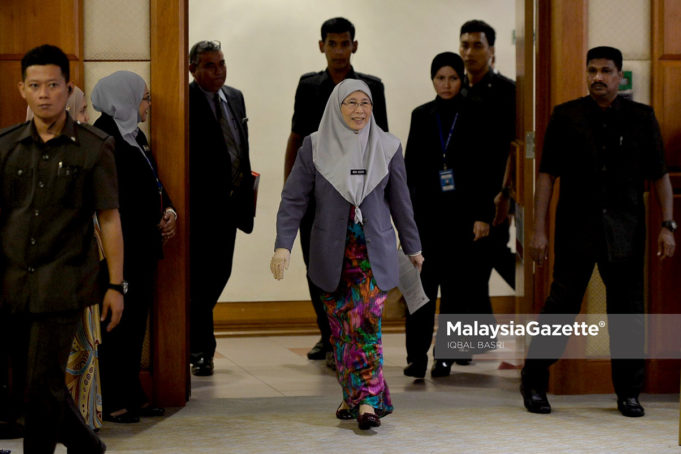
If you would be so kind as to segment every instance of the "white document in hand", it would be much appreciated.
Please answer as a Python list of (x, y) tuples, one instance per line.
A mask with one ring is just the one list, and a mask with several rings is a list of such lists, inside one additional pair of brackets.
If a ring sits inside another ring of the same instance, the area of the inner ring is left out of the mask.
[(399, 280), (398, 287), (405, 299), (409, 313), (412, 314), (429, 301), (423, 289), (419, 272), (414, 266), (407, 255), (406, 255), (401, 248), (398, 250), (399, 272)]

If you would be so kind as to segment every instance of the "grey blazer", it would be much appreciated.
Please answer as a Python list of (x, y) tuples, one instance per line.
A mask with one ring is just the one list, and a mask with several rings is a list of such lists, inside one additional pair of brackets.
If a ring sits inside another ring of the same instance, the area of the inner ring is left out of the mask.
[[(310, 255), (308, 274), (310, 278), (318, 287), (327, 292), (334, 292), (339, 285), (345, 249), (347, 228), (351, 206), (322, 175), (318, 173), (313, 163), (311, 141), (308, 135), (298, 153), (294, 166), (282, 192), (282, 197), (277, 216), (277, 235), (274, 248), (284, 248), (291, 250), (302, 218), (305, 213), (311, 197), (315, 200), (315, 216), (311, 234)], [(364, 221), (363, 227), (366, 238), (369, 260), (377, 286), (385, 292), (397, 286), (399, 276), (396, 239), (391, 220), (391, 215), (397, 228), (403, 250), (409, 255), (421, 251), (421, 245), (413, 214), (413, 210), (406, 182), (406, 174), (401, 146), (389, 163), (389, 173), (365, 199), (360, 206)]]

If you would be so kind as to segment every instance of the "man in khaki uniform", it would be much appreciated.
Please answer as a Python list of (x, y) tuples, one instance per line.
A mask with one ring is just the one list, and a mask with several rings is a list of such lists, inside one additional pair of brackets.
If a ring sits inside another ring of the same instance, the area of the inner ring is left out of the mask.
[[(65, 367), (78, 320), (85, 306), (103, 302), (102, 320), (110, 319), (105, 329), (111, 330), (119, 322), (123, 307), (123, 294), (127, 287), (122, 275), (123, 242), (118, 211), (118, 196), (112, 139), (97, 129), (74, 121), (64, 109), (72, 87), (69, 78), (69, 61), (58, 47), (44, 45), (28, 51), (22, 60), (22, 80), (19, 84), (19, 91), (35, 115), (33, 120), (0, 131), (0, 331), (3, 337), (0, 341), (8, 351), (12, 373), (12, 415), (17, 418), (22, 412), (25, 419), (24, 453), (29, 454), (53, 453), (57, 442), (65, 444), (69, 453), (103, 453), (106, 447), (85, 423), (67, 391), (65, 383)], [(109, 271), (109, 291), (99, 278), (101, 273), (92, 219), (94, 213), (98, 214)]]

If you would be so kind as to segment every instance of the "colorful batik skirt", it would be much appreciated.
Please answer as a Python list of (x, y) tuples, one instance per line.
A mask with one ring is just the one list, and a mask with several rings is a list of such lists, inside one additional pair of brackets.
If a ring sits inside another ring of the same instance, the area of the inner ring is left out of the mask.
[(100, 325), (99, 323), (100, 313), (98, 305), (92, 305), (85, 308), (73, 342), (66, 369), (66, 384), (86, 423), (93, 429), (99, 429), (102, 425), (102, 399), (100, 389), (100, 380), (97, 348), (101, 341)]
[(343, 399), (356, 417), (360, 403), (373, 406), (377, 415), (382, 416), (389, 414), (393, 410), (388, 387), (384, 379), (382, 368), (383, 363), (381, 325), (383, 307), (387, 297), (387, 292), (380, 290), (375, 282), (368, 258), (365, 236), (361, 224), (354, 223), (354, 208), (351, 213), (347, 232), (346, 245), (341, 279), (338, 289), (332, 293), (322, 292), (322, 301), (324, 302), (331, 330), (331, 343), (333, 347), (339, 382), (342, 388)]

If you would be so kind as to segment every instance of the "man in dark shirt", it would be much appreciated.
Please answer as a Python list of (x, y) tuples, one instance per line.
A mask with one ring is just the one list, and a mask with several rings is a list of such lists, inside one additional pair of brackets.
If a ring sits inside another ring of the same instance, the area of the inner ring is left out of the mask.
[[(653, 109), (618, 96), (618, 89), (622, 76), (622, 53), (612, 47), (596, 47), (587, 52), (587, 81), (590, 95), (555, 107), (546, 132), (535, 197), (535, 231), (530, 243), (530, 253), (540, 267), (548, 255), (547, 217), (555, 180), (560, 177), (560, 192), (556, 218), (553, 282), (539, 322), (570, 321), (555, 314), (578, 314), (584, 293), (596, 263), (606, 288), (607, 312), (617, 314), (632, 314), (621, 322), (611, 318), (608, 326), (610, 337), (612, 376), (620, 412), (626, 417), (644, 416), (644, 410), (638, 400), (644, 377), (644, 359), (624, 347), (633, 345), (642, 356), (644, 325), (638, 314), (643, 314), (643, 272), (645, 241), (645, 209), (643, 195), (645, 179), (652, 181), (661, 207), (664, 220), (658, 234), (658, 257), (672, 257), (675, 250), (672, 189), (664, 160), (663, 143)], [(550, 367), (564, 351), (567, 336), (553, 337), (537, 337), (532, 341), (522, 373), (521, 391), (527, 410), (536, 413), (549, 413), (551, 409), (546, 396)]]
[[(360, 79), (367, 83), (372, 93), (373, 101), (373, 113), (377, 123), (383, 130), (388, 131), (388, 126), (383, 83), (379, 78), (369, 75), (355, 72), (350, 62), (351, 55), (357, 51), (358, 43), (355, 39), (355, 26), (345, 18), (337, 17), (325, 21), (321, 28), (320, 52), (325, 54), (328, 66), (324, 71), (307, 73), (301, 76), (296, 92), (291, 132), (287, 143), (284, 168), (284, 179), (286, 180), (293, 166), (299, 149), (305, 136), (317, 131), (328, 99), (336, 84), (347, 78)], [(334, 363), (330, 356), (331, 348), (329, 341), (330, 330), (326, 313), (317, 288), (308, 278), (308, 286), (322, 339), (308, 352), (308, 359), (318, 359), (331, 358), (327, 363), (331, 368)], [(300, 227), (300, 237), (304, 261), (308, 266), (310, 233), (315, 209), (314, 204), (311, 203)]]
[(487, 117), (487, 130), (491, 135), (492, 144), (490, 150), (493, 154), (489, 159), (489, 170), (492, 179), (498, 182), (500, 191), (494, 199), (496, 211), (488, 239), (489, 247), (488, 274), (494, 267), (508, 285), (515, 289), (515, 255), (507, 246), (509, 239), (510, 177), (510, 165), (509, 152), (515, 136), (515, 121), (516, 109), (515, 83), (494, 70), (491, 65), (494, 58), (496, 34), (494, 29), (483, 20), (472, 20), (463, 24), (460, 30), (460, 54), (464, 60), (466, 72), (462, 93), (478, 104)]
[[(28, 52), (22, 59), (22, 80), (19, 84), (20, 93), (34, 113), (33, 121), (13, 126), (0, 132), (0, 263), (0, 331), (8, 348), (12, 371), (13, 404), (24, 407), (25, 424), (24, 453), (52, 453), (58, 441), (74, 453), (104, 453), (105, 446), (85, 423), (66, 388), (65, 369), (77, 323), (85, 306), (103, 301), (102, 320), (111, 317), (106, 329), (110, 331), (118, 324), (123, 308), (123, 294), (127, 288), (123, 275), (123, 242), (118, 211), (118, 196), (112, 140), (98, 129), (73, 121), (64, 108), (72, 86), (69, 80), (69, 61), (58, 47), (43, 45)], [(109, 268), (107, 293), (99, 279), (100, 267), (92, 217), (96, 212), (101, 226), (103, 245)]]

